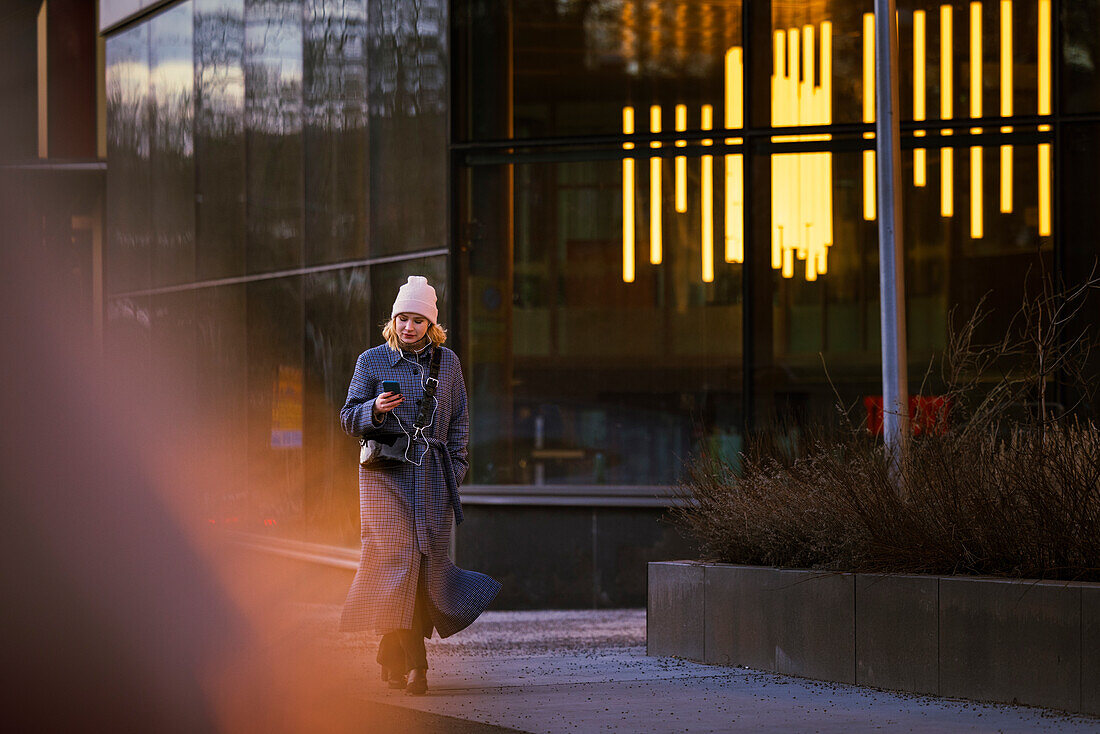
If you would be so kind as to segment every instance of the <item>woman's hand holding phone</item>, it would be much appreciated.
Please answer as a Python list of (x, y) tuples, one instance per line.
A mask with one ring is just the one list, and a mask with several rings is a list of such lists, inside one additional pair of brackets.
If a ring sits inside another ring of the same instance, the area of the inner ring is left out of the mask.
[(383, 383), (383, 391), (374, 402), (374, 409), (376, 413), (380, 415), (391, 411), (403, 402), (404, 398), (400, 391), (400, 385), (396, 381), (386, 380)]

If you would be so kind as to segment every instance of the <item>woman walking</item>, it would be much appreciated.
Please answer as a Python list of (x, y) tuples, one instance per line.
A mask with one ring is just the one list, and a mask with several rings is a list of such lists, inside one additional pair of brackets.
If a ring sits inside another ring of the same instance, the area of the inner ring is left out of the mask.
[(443, 639), (467, 627), (484, 611), (501, 587), (491, 577), (457, 568), (449, 559), (453, 518), (456, 524), (463, 521), (458, 489), (468, 468), (468, 421), (466, 391), (457, 355), (443, 346), (447, 335), (439, 324), (435, 290), (423, 276), (411, 276), (399, 291), (383, 333), (385, 343), (363, 352), (358, 359), (341, 417), (343, 430), (384, 447), (389, 458), (371, 459), (359, 471), (362, 552), (359, 566), (344, 607), (340, 628), (346, 631), (371, 630), (382, 635), (377, 657), (384, 682), (419, 695), (427, 691), (425, 640), (436, 630)]

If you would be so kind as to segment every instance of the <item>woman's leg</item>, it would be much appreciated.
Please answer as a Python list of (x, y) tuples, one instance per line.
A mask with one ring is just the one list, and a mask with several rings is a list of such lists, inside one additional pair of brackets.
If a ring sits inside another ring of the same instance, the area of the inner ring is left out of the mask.
[(383, 635), (379, 644), (376, 660), (382, 667), (382, 680), (391, 682), (391, 686), (402, 682), (407, 671), (406, 664), (406, 657), (401, 638), (401, 631), (395, 631)]
[(430, 633), (431, 625), (427, 609), (427, 599), (425, 587), (420, 583), (417, 591), (412, 624), (410, 630), (401, 630), (401, 640), (405, 655), (406, 668), (410, 671), (406, 691), (413, 694), (423, 694), (427, 692), (426, 674), (428, 666), (424, 641), (426, 632)]
[(405, 671), (418, 670), (426, 670), (428, 666), (424, 641), (424, 633), (429, 623), (428, 619), (426, 590), (422, 582), (418, 584), (411, 630), (399, 630), (401, 645), (404, 651), (405, 659)]

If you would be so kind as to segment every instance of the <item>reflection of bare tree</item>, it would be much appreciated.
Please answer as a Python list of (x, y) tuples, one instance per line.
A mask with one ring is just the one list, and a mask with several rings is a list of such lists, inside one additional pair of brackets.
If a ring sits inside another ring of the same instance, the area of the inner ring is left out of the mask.
[(244, 35), (243, 0), (194, 0), (194, 49), (196, 108), (196, 119), (202, 134), (214, 138), (225, 138), (239, 133), (242, 129), (242, 114), (244, 88), (243, 65)]
[(300, 0), (250, 0), (245, 7), (245, 118), (248, 152), (247, 183), (247, 227), (246, 268), (254, 272), (295, 266), (301, 263), (302, 215), (302, 149), (301, 132), (302, 108), (302, 9)]
[(330, 540), (352, 543), (358, 530), (357, 491), (355, 465), (357, 445), (347, 437), (334, 419), (343, 403), (358, 354), (369, 346), (375, 331), (365, 317), (369, 310), (369, 274), (365, 267), (311, 275), (305, 282), (305, 321), (306, 401), (305, 405), (307, 513), (318, 532)]
[(378, 116), (440, 114), (446, 114), (447, 0), (382, 0), (371, 5), (370, 61), (371, 67), (370, 103), (372, 115)]
[(304, 119), (306, 222), (306, 257), (311, 263), (365, 255), (367, 210), (367, 71), (366, 54), (367, 12), (365, 0), (306, 0), (303, 53), (304, 55)]
[(305, 124), (336, 130), (359, 128), (365, 126), (366, 108), (366, 30), (367, 14), (364, 0), (306, 0), (305, 38), (303, 47), (304, 61)]
[(154, 285), (186, 281), (194, 276), (194, 240), (195, 228), (193, 198), (194, 192), (193, 123), (193, 21), (191, 4), (183, 4), (157, 15), (149, 21), (149, 88), (151, 131), (151, 223), (154, 236), (152, 271)]
[(301, 0), (252, 0), (246, 4), (244, 61), (246, 82), (245, 91), (246, 124), (250, 130), (271, 135), (290, 135), (300, 131), (301, 119), (302, 49)]

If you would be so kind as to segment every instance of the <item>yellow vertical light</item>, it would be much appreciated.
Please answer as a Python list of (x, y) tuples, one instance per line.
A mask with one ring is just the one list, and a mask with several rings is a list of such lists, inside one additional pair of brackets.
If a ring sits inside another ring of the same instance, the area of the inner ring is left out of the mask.
[(969, 52), (970, 74), (970, 118), (980, 118), (982, 114), (982, 19), (982, 6), (980, 1), (975, 0), (970, 3), (970, 45)]
[[(940, 120), (953, 120), (953, 6), (944, 4), (940, 8)], [(940, 154), (941, 164), (941, 216), (950, 217), (954, 215), (953, 200), (953, 148), (943, 147)], [(943, 136), (951, 136), (952, 130), (942, 130)]]
[[(1052, 109), (1051, 88), (1052, 84), (1051, 29), (1051, 0), (1038, 0), (1038, 114), (1043, 115), (1051, 115)], [(1049, 143), (1043, 143), (1038, 146), (1039, 232), (1042, 237), (1052, 235), (1051, 148)], [(1039, 131), (1046, 131), (1050, 129), (1049, 125), (1039, 125)]]
[[(701, 159), (701, 227), (702, 267), (702, 278), (704, 282), (712, 282), (714, 278), (713, 185), (713, 155), (703, 155)], [(713, 127), (713, 105), (703, 105), (701, 109), (701, 129), (710, 131)], [(704, 139), (701, 145), (710, 146), (713, 141), (709, 139)]]
[(1039, 181), (1039, 235), (1049, 237), (1052, 233), (1052, 202), (1051, 179), (1051, 144), (1042, 142), (1038, 147)]
[(1038, 0), (1038, 95), (1038, 115), (1051, 115), (1051, 87), (1052, 83), (1051, 68), (1052, 63), (1051, 52), (1051, 5), (1050, 0)]
[[(863, 123), (875, 123), (875, 29), (873, 13), (864, 13), (863, 18)], [(876, 163), (874, 150), (864, 150), (863, 155), (863, 191), (864, 195), (863, 210), (864, 219), (868, 221), (875, 220), (877, 213), (876, 208), (875, 171)], [(872, 133), (865, 133), (864, 138), (874, 138)]]
[[(725, 175), (724, 258), (726, 262), (742, 263), (744, 259), (743, 216), (744, 189), (743, 180), (743, 157), (739, 154), (724, 155)], [(738, 129), (743, 127), (743, 48), (732, 47), (727, 50), (725, 57), (725, 129)], [(727, 143), (738, 143), (741, 139), (727, 139)]]
[[(624, 157), (622, 164), (623, 173), (622, 182), (622, 235), (623, 281), (629, 283), (634, 281), (635, 277), (635, 176), (634, 159), (630, 157)], [(623, 133), (627, 135), (634, 135), (634, 107), (623, 107), (622, 118)], [(623, 150), (632, 150), (635, 144), (631, 142), (627, 142), (623, 144)]]
[[(682, 213), (687, 212), (687, 161), (686, 156), (675, 156), (675, 206), (677, 212)], [(687, 106), (679, 103), (675, 108), (675, 125), (678, 132), (687, 131)], [(681, 148), (687, 145), (686, 140), (676, 140), (675, 146)]]
[(791, 247), (785, 247), (782, 256), (782, 266), (781, 271), (782, 277), (789, 279), (794, 277), (794, 262), (795, 248)]
[[(814, 265), (817, 276), (827, 273), (828, 248), (833, 244), (832, 183), (832, 153), (819, 153), (821, 183), (817, 201), (820, 208), (820, 221), (822, 225), (821, 246), (818, 251)], [(832, 24), (825, 20), (820, 27), (820, 44), (821, 54), (820, 69), (821, 87), (816, 94), (820, 95), (819, 117), (815, 121), (820, 124), (832, 124), (831, 107), (832, 97), (831, 72)], [(831, 136), (825, 135), (823, 139), (830, 140)]]
[[(915, 10), (913, 14), (913, 108), (915, 121), (924, 121), (927, 115), (926, 104), (926, 13), (922, 10)], [(913, 173), (915, 186), (924, 187), (927, 182), (927, 162), (926, 149), (917, 147), (914, 151), (914, 160)], [(918, 130), (913, 134), (917, 137), (925, 137), (926, 131)]]
[[(773, 269), (780, 269), (782, 265), (783, 232), (786, 222), (786, 211), (789, 206), (788, 199), (775, 195), (778, 188), (786, 183), (785, 170), (782, 155), (771, 155), (772, 191), (771, 201), (772, 215), (771, 264)], [(773, 126), (789, 125), (789, 116), (786, 109), (788, 96), (786, 92), (790, 74), (786, 66), (786, 33), (782, 30), (776, 30), (774, 34), (773, 50), (774, 54), (774, 73), (772, 79), (772, 105), (771, 114)]]
[(983, 205), (983, 167), (982, 148), (973, 145), (970, 149), (971, 177), (971, 238), (980, 239), (984, 236)]
[[(1013, 113), (1013, 43), (1012, 0), (1000, 0), (1000, 56), (1001, 78), (1000, 113), (1002, 117), (1011, 117)], [(1000, 150), (1000, 212), (1009, 214), (1013, 208), (1013, 154), (1011, 145), (1001, 145)], [(1001, 126), (1001, 133), (1011, 133), (1014, 129), (1010, 126)]]
[[(804, 248), (804, 233), (801, 226), (802, 196), (801, 182), (803, 181), (801, 166), (802, 156), (798, 154), (783, 155), (786, 184), (783, 188), (787, 203), (786, 210), (786, 221), (789, 227), (785, 232), (785, 245), (789, 250), (798, 251)], [(787, 67), (788, 81), (787, 88), (788, 96), (787, 111), (790, 117), (788, 124), (796, 125), (800, 123), (800, 90), (799, 80), (801, 64), (801, 35), (798, 28), (790, 28), (787, 32)], [(798, 136), (787, 139), (801, 140)]]
[[(797, 224), (800, 237), (797, 253), (798, 257), (810, 264), (816, 232), (816, 212), (813, 205), (821, 192), (817, 190), (818, 182), (814, 174), (816, 156), (812, 154), (800, 153), (797, 157), (799, 169), (796, 185), (799, 190), (799, 209), (797, 213)], [(812, 124), (816, 121), (813, 114), (814, 100), (813, 94), (815, 74), (815, 55), (813, 26), (807, 25), (802, 27), (801, 42), (801, 53), (802, 67), (801, 80), (798, 84), (798, 124)], [(801, 140), (811, 140), (814, 136), (803, 136)]]
[[(983, 74), (982, 61), (982, 3), (975, 0), (970, 3), (970, 46), (969, 53), (970, 75), (970, 115), (972, 119), (981, 117), (983, 111), (982, 88)], [(970, 193), (971, 203), (970, 232), (973, 239), (981, 239), (984, 235), (983, 206), (983, 164), (982, 149), (978, 146), (970, 146)], [(971, 134), (981, 134), (981, 127), (971, 128)]]
[[(662, 262), (662, 167), (661, 158), (653, 155), (650, 159), (650, 264), (657, 265)], [(650, 131), (654, 133), (661, 133), (661, 107), (653, 104), (650, 108)], [(656, 149), (661, 147), (661, 142), (652, 140), (650, 147)]]
[(875, 121), (875, 26), (873, 13), (864, 13), (863, 19), (863, 122), (870, 123)]

